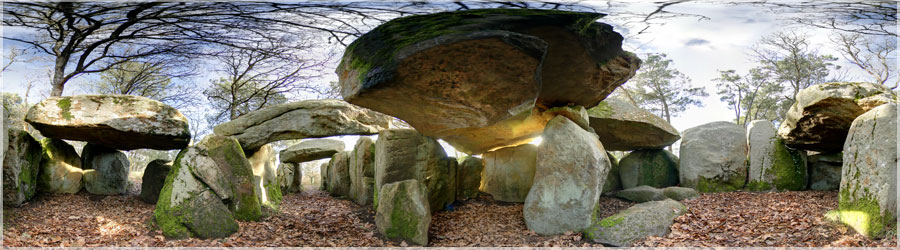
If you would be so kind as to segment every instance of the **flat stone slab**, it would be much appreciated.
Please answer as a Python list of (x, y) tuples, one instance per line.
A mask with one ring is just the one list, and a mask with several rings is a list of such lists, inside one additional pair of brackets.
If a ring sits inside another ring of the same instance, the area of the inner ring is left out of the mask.
[(590, 117), (590, 125), (595, 131), (606, 149), (612, 151), (628, 151), (644, 149), (660, 149), (672, 144), (681, 138), (679, 132), (670, 124), (660, 117), (638, 107), (628, 101), (616, 98), (608, 98), (596, 106), (588, 110)]
[(281, 162), (292, 163), (299, 163), (329, 158), (335, 154), (344, 150), (345, 145), (341, 140), (327, 139), (316, 139), (312, 140), (305, 140), (288, 148), (283, 150), (279, 153)]

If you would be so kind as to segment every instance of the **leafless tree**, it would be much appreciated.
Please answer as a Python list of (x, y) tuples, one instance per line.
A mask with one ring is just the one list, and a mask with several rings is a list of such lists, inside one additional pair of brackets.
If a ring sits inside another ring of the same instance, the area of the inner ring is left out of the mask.
[(895, 39), (879, 39), (876, 37), (867, 37), (858, 33), (835, 33), (831, 38), (832, 42), (839, 47), (839, 50), (843, 58), (863, 70), (872, 77), (875, 83), (888, 86), (893, 89), (897, 88), (900, 78), (897, 77), (896, 68), (896, 52), (897, 45)]
[(897, 37), (897, 5), (896, 1), (879, 0), (875, 1), (847, 1), (841, 0), (819, 1), (791, 1), (769, 0), (760, 0), (758, 1), (736, 1), (731, 4), (738, 5), (753, 5), (766, 7), (782, 16), (802, 25), (835, 30), (840, 32), (853, 33), (865, 35), (890, 36)]

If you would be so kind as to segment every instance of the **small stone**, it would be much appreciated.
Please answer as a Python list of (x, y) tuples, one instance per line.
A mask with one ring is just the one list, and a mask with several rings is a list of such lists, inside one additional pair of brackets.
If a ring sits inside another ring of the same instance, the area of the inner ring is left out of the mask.
[(595, 219), (591, 227), (583, 231), (586, 238), (596, 243), (600, 243), (617, 247), (629, 247), (636, 241), (651, 236), (663, 236), (669, 233), (669, 228), (674, 222), (675, 218), (686, 213), (687, 209), (684, 205), (676, 201), (669, 199), (659, 201), (653, 201), (635, 205), (621, 212), (609, 217), (601, 219)]
[(644, 185), (645, 186), (640, 186), (623, 190), (615, 193), (615, 196), (621, 198), (631, 201), (641, 203), (651, 201), (657, 201), (666, 199), (666, 195), (664, 194), (663, 190), (653, 187)]

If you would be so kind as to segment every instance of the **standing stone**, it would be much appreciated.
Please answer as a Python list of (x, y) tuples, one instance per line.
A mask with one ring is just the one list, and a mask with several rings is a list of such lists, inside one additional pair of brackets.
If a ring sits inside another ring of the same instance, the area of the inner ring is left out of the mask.
[[(392, 129), (381, 132), (376, 143), (375, 154), (375, 189), (380, 191), (380, 187), (388, 183), (411, 179), (415, 179), (426, 186), (428, 201), (432, 212), (441, 210), (455, 200), (456, 181), (454, 180), (456, 163), (454, 158), (447, 157), (445, 151), (435, 139), (425, 136), (412, 129)], [(373, 198), (378, 199), (377, 192)]]
[(82, 167), (84, 168), (83, 181), (85, 188), (89, 193), (101, 195), (112, 195), (123, 194), (127, 191), (130, 163), (127, 157), (123, 152), (92, 143), (88, 143), (82, 150)]
[[(783, 138), (786, 145), (792, 148), (825, 152), (838, 152), (842, 150), (850, 126), (856, 117), (877, 105), (897, 98), (891, 90), (882, 85), (870, 83), (848, 82), (833, 82), (814, 85), (799, 91), (796, 97), (796, 101), (787, 112), (781, 126), (778, 130), (778, 135)], [(880, 98), (866, 98), (874, 96), (884, 96)]]
[(807, 185), (807, 165), (805, 152), (791, 149), (786, 147), (780, 138), (776, 137), (776, 131), (773, 124), (767, 120), (755, 120), (750, 123), (748, 128), (747, 139), (749, 146), (749, 176), (748, 189), (753, 191), (786, 190), (804, 190)]
[(329, 163), (327, 175), (328, 175), (327, 190), (330, 193), (335, 196), (344, 197), (349, 197), (351, 181), (349, 172), (350, 152), (339, 152), (333, 156)]
[(271, 210), (278, 211), (280, 204), (283, 199), (280, 186), (277, 180), (277, 171), (276, 173), (277, 164), (275, 152), (271, 144), (267, 144), (261, 147), (248, 158), (253, 171), (255, 192), (258, 196), (260, 204)]
[(524, 144), (519, 146), (503, 148), (483, 154), (484, 162), (484, 171), (482, 172), (480, 190), (491, 195), (494, 200), (509, 202), (524, 202), (533, 184), (536, 167), (537, 153), (538, 146), (531, 144)]
[(280, 186), (282, 194), (290, 193), (294, 193), (302, 191), (302, 173), (300, 167), (300, 163), (289, 163), (281, 162), (277, 170), (278, 174), (278, 182)]
[(809, 189), (814, 190), (839, 190), (841, 179), (843, 153), (815, 153), (811, 151), (807, 159), (808, 163), (809, 183)]
[(320, 190), (325, 191), (327, 191), (327, 187), (328, 177), (327, 179), (328, 173), (328, 166), (330, 165), (330, 161), (320, 165)]
[(187, 146), (191, 137), (187, 118), (179, 111), (159, 101), (144, 97), (128, 95), (78, 95), (74, 96), (52, 97), (43, 100), (29, 109), (25, 119), (45, 136), (50, 138), (85, 141), (121, 150), (128, 150), (146, 148), (162, 150), (181, 149)]
[(610, 167), (606, 152), (596, 135), (583, 129), (567, 118), (558, 116), (548, 123), (543, 135), (543, 141), (538, 148), (534, 183), (526, 198), (523, 210), (527, 228), (541, 235), (559, 234), (569, 231), (580, 231), (590, 226), (592, 215), (597, 204), (603, 183)]
[(590, 117), (590, 124), (597, 134), (606, 149), (612, 151), (625, 151), (645, 149), (661, 149), (674, 143), (680, 138), (678, 131), (661, 117), (640, 108), (625, 100), (617, 98), (607, 98), (596, 106), (588, 110)]
[(191, 172), (217, 194), (221, 200), (230, 200), (226, 205), (234, 214), (234, 219), (245, 221), (256, 221), (262, 219), (262, 212), (260, 200), (254, 180), (255, 178), (252, 166), (237, 140), (233, 138), (215, 135), (208, 135), (195, 145), (201, 155), (205, 157), (191, 157), (195, 163), (189, 165)]
[(604, 184), (601, 193), (607, 193), (617, 191), (622, 189), (622, 186), (620, 178), (618, 163), (619, 162), (615, 157), (615, 156), (608, 151), (607, 156), (610, 162), (610, 169), (606, 176)]
[(602, 219), (595, 219), (591, 227), (585, 230), (584, 234), (586, 238), (596, 243), (600, 243), (617, 247), (629, 247), (636, 241), (651, 236), (663, 236), (669, 233), (669, 227), (674, 223), (674, 219), (688, 211), (684, 205), (676, 201), (669, 199), (661, 201), (655, 201), (638, 204), (612, 216)]
[(743, 188), (747, 178), (747, 169), (746, 162), (748, 149), (745, 130), (743, 127), (734, 123), (721, 121), (704, 124), (684, 131), (680, 149), (680, 186), (693, 188), (700, 192), (729, 192)]
[(675, 155), (668, 151), (660, 149), (653, 149), (649, 150), (639, 150), (633, 151), (619, 161), (618, 169), (623, 189), (627, 189), (639, 186), (646, 185), (658, 188), (662, 188), (677, 185), (679, 180), (678, 168), (678, 160)]
[(311, 140), (304, 140), (299, 143), (281, 151), (279, 157), (282, 162), (299, 163), (316, 160), (330, 158), (335, 154), (344, 150), (345, 146), (343, 141), (331, 139), (315, 139)]
[(482, 159), (474, 156), (468, 156), (459, 164), (457, 178), (458, 183), (456, 200), (466, 200), (478, 197), (482, 174), (485, 164)]
[(409, 180), (399, 181), (383, 185), (379, 191), (378, 204), (375, 217), (376, 225), (380, 233), (388, 238), (397, 238), (410, 241), (421, 246), (426, 246), (428, 242), (428, 231), (431, 220), (431, 211), (426, 197), (427, 193), (425, 185), (420, 184), (418, 180), (410, 179)]
[(844, 145), (843, 164), (839, 197), (840, 220), (849, 225), (865, 236), (874, 237), (881, 236), (887, 228), (896, 228), (897, 207), (897, 105), (892, 103), (880, 106), (871, 110), (856, 118), (850, 128), (846, 143)]
[(350, 155), (350, 177), (351, 181), (350, 192), (350, 198), (360, 205), (369, 205), (373, 203), (375, 180), (375, 143), (370, 137), (360, 137)]
[(146, 203), (151, 204), (156, 204), (159, 199), (160, 192), (172, 167), (172, 162), (164, 159), (158, 159), (150, 162), (146, 167), (142, 176), (141, 191), (139, 198)]
[(62, 140), (58, 139), (44, 138), (41, 142), (43, 149), (43, 153), (38, 180), (38, 190), (42, 192), (74, 194), (81, 190), (83, 171), (81, 165), (81, 160), (74, 147)]
[(34, 139), (28, 132), (18, 129), (8, 129), (8, 139), (3, 157), (3, 204), (6, 206), (18, 206), (33, 197), (36, 192), (38, 181), (38, 176), (41, 164), (43, 154), (41, 144)]

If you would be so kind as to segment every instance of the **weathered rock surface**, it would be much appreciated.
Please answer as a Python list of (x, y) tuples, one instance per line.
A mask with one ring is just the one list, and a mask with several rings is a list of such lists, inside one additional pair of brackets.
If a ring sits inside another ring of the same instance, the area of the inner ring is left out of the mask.
[(248, 158), (252, 169), (255, 192), (256, 193), (261, 205), (271, 210), (278, 211), (283, 197), (281, 192), (281, 188), (278, 183), (277, 172), (277, 166), (276, 153), (270, 143), (261, 147)]
[[(455, 159), (447, 156), (440, 144), (434, 139), (423, 135), (412, 129), (392, 129), (383, 131), (379, 134), (375, 149), (375, 187), (378, 191), (384, 184), (405, 180), (414, 179), (425, 185), (429, 204), (432, 212), (441, 210), (456, 199), (456, 172), (457, 164)], [(377, 192), (374, 199), (378, 199)]]
[(786, 147), (780, 138), (776, 137), (776, 131), (772, 122), (765, 120), (756, 120), (749, 123), (747, 134), (747, 139), (749, 147), (749, 178), (747, 186), (751, 191), (788, 190), (804, 190), (807, 185), (807, 165), (805, 152), (791, 149)]
[[(887, 101), (896, 102), (897, 97), (893, 95), (891, 90), (881, 85), (870, 83), (844, 82), (833, 82), (814, 85), (802, 90), (797, 94), (796, 101), (787, 112), (778, 133), (786, 145), (793, 148), (825, 152), (838, 152), (842, 150), (850, 126), (855, 118), (870, 109)], [(866, 98), (880, 95), (882, 97)]]
[(128, 176), (130, 168), (130, 162), (127, 157), (123, 152), (97, 144), (89, 143), (82, 150), (83, 183), (85, 188), (89, 193), (101, 195), (112, 195), (123, 194), (127, 191), (128, 181)]
[(876, 237), (882, 235), (887, 228), (896, 228), (897, 204), (897, 106), (894, 102), (877, 107), (861, 115), (854, 120), (850, 128), (844, 148), (842, 172), (839, 197), (839, 208), (842, 212), (840, 220), (848, 224), (863, 235)]
[(150, 162), (146, 167), (142, 176), (141, 191), (139, 198), (146, 203), (152, 204), (156, 204), (159, 199), (160, 192), (164, 185), (166, 178), (172, 167), (172, 162), (164, 159), (158, 159)]
[(456, 200), (466, 200), (478, 197), (479, 192), (479, 188), (481, 184), (482, 173), (485, 166), (484, 160), (474, 156), (467, 156), (459, 165), (457, 172), (457, 183), (458, 181)]
[(74, 194), (81, 190), (83, 171), (81, 165), (81, 160), (74, 147), (62, 140), (58, 139), (44, 138), (41, 142), (43, 149), (42, 159), (38, 176), (38, 191), (54, 193), (65, 193)]
[(363, 205), (370, 205), (374, 203), (375, 171), (375, 143), (370, 137), (360, 137), (350, 155), (349, 169), (350, 173), (350, 198), (358, 204)]
[(267, 143), (283, 140), (326, 137), (342, 135), (371, 135), (388, 128), (391, 121), (391, 117), (338, 100), (305, 100), (296, 102), (277, 105), (251, 112), (231, 121), (217, 125), (214, 129), (215, 134), (225, 136), (233, 136), (239, 141), (246, 152), (253, 152)]
[(670, 145), (680, 139), (680, 134), (673, 126), (660, 117), (642, 109), (625, 100), (617, 98), (608, 98), (596, 106), (589, 109), (590, 124), (598, 135), (606, 150), (617, 151), (627, 151), (645, 149), (660, 149)]
[(665, 199), (666, 197), (663, 192), (663, 190), (649, 186), (644, 185), (636, 187), (630, 188), (615, 193), (615, 196), (624, 199), (635, 202), (641, 203), (651, 201), (656, 201)]
[(610, 163), (610, 169), (606, 176), (604, 184), (601, 193), (607, 193), (622, 190), (622, 186), (619, 174), (618, 161), (613, 154), (607, 152), (607, 157)]
[(621, 181), (622, 189), (628, 189), (634, 187), (645, 185), (660, 188), (677, 185), (679, 180), (678, 165), (678, 160), (676, 156), (668, 151), (660, 149), (652, 149), (650, 150), (639, 150), (633, 151), (620, 160), (618, 166), (618, 173)]
[(327, 180), (326, 189), (332, 196), (349, 197), (351, 182), (349, 165), (351, 156), (349, 152), (339, 152), (332, 157), (328, 164)]
[(422, 246), (426, 246), (428, 242), (428, 230), (431, 220), (431, 210), (428, 204), (426, 187), (416, 180), (411, 179), (384, 184), (379, 192), (375, 217), (376, 225), (380, 233), (388, 238), (397, 238), (409, 241)]
[(566, 117), (558, 116), (548, 123), (543, 135), (543, 140), (537, 151), (536, 170), (533, 184), (526, 198), (523, 212), (527, 228), (543, 235), (560, 234), (569, 231), (580, 231), (590, 226), (592, 213), (597, 204), (603, 183), (610, 167), (606, 152), (595, 134), (584, 130)]
[(187, 118), (177, 110), (161, 102), (146, 97), (126, 95), (76, 95), (78, 96), (49, 97), (29, 109), (25, 120), (47, 137), (52, 138), (91, 142), (115, 149), (128, 150), (143, 148), (165, 150), (186, 148), (191, 137)]
[(700, 196), (696, 190), (690, 188), (680, 187), (667, 187), (662, 190), (664, 196), (671, 199), (678, 201), (695, 198)]
[(630, 247), (634, 241), (650, 236), (663, 236), (669, 233), (669, 228), (673, 223), (675, 218), (687, 212), (686, 206), (676, 201), (669, 199), (661, 201), (655, 201), (638, 204), (612, 216), (600, 220), (596, 218), (592, 226), (584, 231), (585, 237), (594, 242), (620, 247)]
[(299, 143), (281, 151), (279, 157), (282, 162), (297, 163), (329, 158), (335, 154), (344, 150), (345, 145), (341, 140), (327, 139), (315, 139), (313, 140), (304, 140)]
[(839, 190), (841, 179), (843, 153), (815, 153), (808, 155), (807, 159), (809, 178), (809, 189), (814, 190)]
[(38, 183), (38, 176), (43, 155), (41, 144), (34, 139), (28, 132), (18, 129), (8, 129), (8, 139), (3, 157), (3, 206), (18, 206), (33, 197), (36, 192)]
[(290, 193), (294, 193), (302, 191), (302, 173), (299, 163), (288, 163), (282, 162), (278, 167), (278, 182), (281, 189), (282, 194)]
[(634, 74), (640, 62), (633, 54), (621, 50), (621, 37), (608, 25), (594, 22), (600, 14), (537, 10), (511, 10), (487, 9), (405, 17), (390, 21), (362, 36), (349, 46), (337, 70), (344, 100), (401, 118), (426, 135), (443, 139), (462, 152), (478, 154), (502, 147), (520, 144), (540, 134), (547, 119), (540, 118), (542, 110), (534, 109), (537, 101), (548, 107), (572, 104), (590, 107), (595, 105)]
[(490, 194), (494, 200), (509, 202), (524, 202), (533, 184), (536, 167), (537, 153), (537, 146), (532, 144), (524, 144), (519, 146), (503, 148), (483, 154), (484, 164), (484, 169), (481, 175), (481, 183), (479, 189), (484, 192)]
[(328, 167), (331, 163), (327, 162), (320, 165), (320, 190), (325, 191), (327, 191), (327, 184), (328, 180), (327, 179), (328, 171)]
[(263, 217), (259, 195), (256, 191), (255, 175), (251, 164), (235, 138), (212, 135), (208, 135), (196, 145), (197, 153), (185, 159), (192, 174), (206, 185), (221, 199), (231, 201), (226, 204), (228, 209), (234, 213), (234, 219), (248, 221), (256, 221)]
[(680, 150), (680, 164), (679, 173), (681, 186), (695, 189), (700, 192), (724, 192), (733, 191), (743, 188), (747, 179), (747, 169), (746, 162), (748, 149), (745, 130), (743, 127), (734, 123), (721, 121), (709, 123), (685, 130), (682, 134), (682, 138)]

